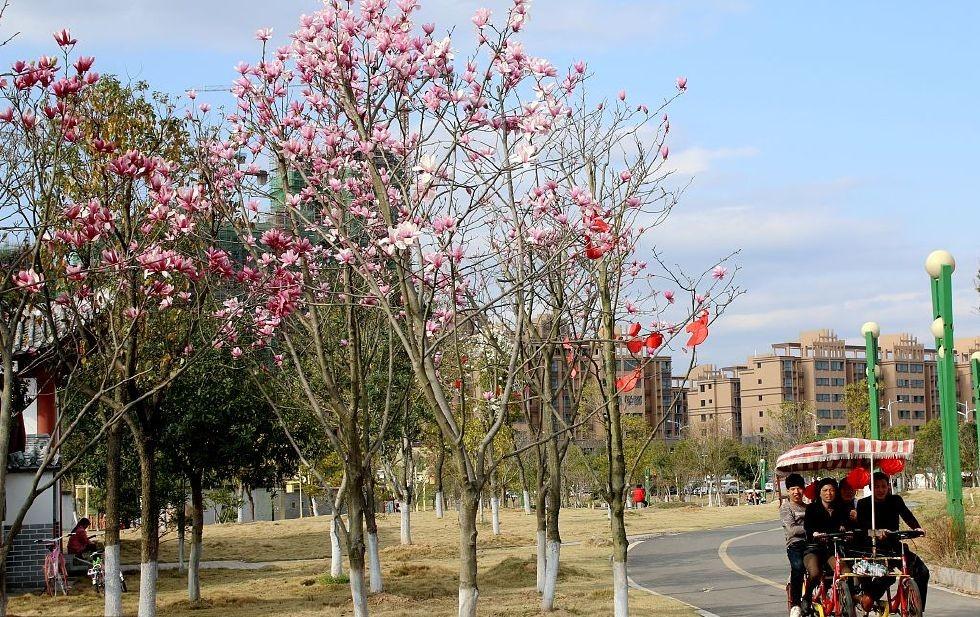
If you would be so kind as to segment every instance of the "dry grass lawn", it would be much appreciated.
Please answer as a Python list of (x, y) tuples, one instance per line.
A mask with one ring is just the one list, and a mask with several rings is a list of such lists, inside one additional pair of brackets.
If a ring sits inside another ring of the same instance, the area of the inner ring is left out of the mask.
[[(206, 526), (204, 560), (277, 561), (261, 570), (210, 569), (201, 571), (203, 607), (191, 607), (186, 600), (185, 579), (174, 571), (163, 571), (158, 582), (160, 616), (202, 617), (232, 615), (243, 617), (280, 617), (352, 614), (348, 586), (327, 581), (329, 547), (326, 517), (297, 520)], [(431, 512), (413, 513), (413, 547), (398, 546), (398, 515), (379, 519), (386, 592), (370, 597), (372, 615), (395, 617), (426, 614), (432, 617), (455, 615), (457, 596), (456, 562), (458, 531), (453, 511), (440, 521)], [(515, 510), (504, 510), (502, 520), (503, 536), (492, 537), (488, 523), (480, 525), (480, 615), (515, 617), (539, 614), (534, 571), (534, 518)], [(603, 510), (564, 510), (562, 520), (563, 550), (556, 615), (611, 615), (608, 524)], [(711, 528), (776, 518), (774, 504), (723, 508), (679, 507), (649, 509), (627, 512), (628, 532), (632, 535)], [(35, 595), (13, 597), (10, 604), (10, 614), (26, 616), (101, 615), (101, 604), (83, 580), (71, 597), (52, 598)], [(666, 617), (691, 617), (694, 611), (679, 602), (633, 590), (630, 601), (637, 614), (655, 614)], [(135, 615), (137, 576), (130, 576), (124, 607)], [(161, 561), (175, 560), (175, 541), (168, 536), (161, 546)], [(138, 561), (134, 537), (127, 535), (123, 561)]]
[(964, 507), (966, 518), (968, 543), (966, 549), (957, 549), (953, 541), (946, 509), (945, 494), (932, 490), (919, 490), (911, 491), (904, 497), (927, 532), (927, 536), (914, 542), (914, 550), (921, 555), (927, 562), (965, 570), (980, 573), (980, 488), (964, 488)]

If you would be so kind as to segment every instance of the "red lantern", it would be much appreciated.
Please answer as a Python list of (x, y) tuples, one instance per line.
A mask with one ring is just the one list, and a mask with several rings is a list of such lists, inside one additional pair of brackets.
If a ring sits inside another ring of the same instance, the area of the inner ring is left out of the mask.
[(636, 338), (637, 339), (632, 339), (626, 342), (626, 346), (629, 351), (633, 354), (637, 354), (642, 350), (644, 343), (642, 339)]
[(686, 346), (692, 348), (704, 342), (708, 335), (708, 324), (709, 316), (707, 311), (703, 311), (699, 318), (687, 325), (686, 331), (692, 334)]
[(638, 368), (632, 372), (617, 379), (616, 381), (617, 391), (624, 392), (632, 391), (636, 386), (640, 376), (640, 370)]
[(595, 260), (600, 259), (604, 255), (605, 251), (602, 249), (593, 245), (589, 239), (586, 239), (585, 252), (586, 256), (591, 260)]
[(812, 502), (816, 499), (817, 491), (817, 482), (811, 482), (804, 490), (804, 496)]
[(847, 474), (846, 479), (849, 485), (856, 490), (868, 485), (871, 475), (869, 471), (862, 467), (855, 467)]
[(630, 325), (628, 332), (629, 332), (629, 336), (634, 337), (638, 335), (641, 329), (641, 323), (634, 323)]
[(608, 232), (610, 228), (608, 224), (600, 218), (594, 218), (591, 223), (589, 227), (591, 231), (598, 233), (603, 233)]
[(901, 472), (904, 468), (904, 461), (900, 459), (888, 459), (880, 461), (879, 466), (882, 472), (886, 473), (888, 475), (893, 475)]
[(663, 337), (661, 333), (657, 332), (652, 332), (647, 338), (645, 342), (646, 347), (651, 351), (655, 350), (661, 346), (663, 342)]

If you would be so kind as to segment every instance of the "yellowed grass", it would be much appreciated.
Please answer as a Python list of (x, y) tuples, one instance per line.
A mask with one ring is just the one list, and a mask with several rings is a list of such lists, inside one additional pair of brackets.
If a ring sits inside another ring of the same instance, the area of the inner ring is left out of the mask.
[[(162, 571), (158, 586), (160, 616), (200, 617), (231, 615), (243, 617), (274, 617), (353, 614), (347, 585), (326, 583), (328, 542), (327, 518), (207, 526), (205, 530), (205, 560), (244, 559), (251, 561), (278, 561), (275, 565), (258, 570), (202, 570), (202, 607), (191, 607), (186, 600), (185, 579), (173, 571)], [(384, 617), (405, 617), (425, 614), (433, 617), (455, 615), (457, 596), (457, 556), (458, 529), (453, 511), (440, 521), (432, 512), (413, 513), (413, 547), (398, 546), (398, 516), (389, 516), (379, 521), (386, 592), (370, 597), (370, 613)], [(539, 614), (534, 567), (534, 517), (506, 509), (502, 515), (503, 535), (494, 539), (487, 524), (480, 527), (480, 615), (515, 617)], [(609, 548), (603, 540), (609, 529), (603, 510), (564, 510), (562, 517), (562, 537), (566, 545), (562, 550), (562, 567), (555, 615), (611, 615)], [(774, 505), (721, 508), (688, 507), (627, 512), (627, 529), (632, 536), (665, 531), (702, 529), (776, 518)], [(24, 616), (101, 614), (101, 603), (82, 580), (73, 596), (52, 598), (29, 594), (11, 598), (11, 614)], [(689, 617), (694, 614), (687, 606), (667, 598), (631, 590), (631, 605), (637, 614), (655, 614), (670, 617)], [(126, 612), (135, 614), (137, 577), (129, 577), (131, 591), (123, 597)], [(174, 541), (163, 542), (162, 561), (174, 559)], [(126, 557), (133, 559), (134, 536), (127, 534)], [(300, 558), (310, 561), (282, 561)]]
[(913, 542), (913, 549), (929, 563), (980, 573), (980, 488), (964, 489), (964, 507), (967, 532), (967, 542), (965, 546), (957, 545), (949, 517), (946, 513), (945, 494), (934, 490), (919, 490), (911, 491), (904, 497), (927, 532), (927, 537)]

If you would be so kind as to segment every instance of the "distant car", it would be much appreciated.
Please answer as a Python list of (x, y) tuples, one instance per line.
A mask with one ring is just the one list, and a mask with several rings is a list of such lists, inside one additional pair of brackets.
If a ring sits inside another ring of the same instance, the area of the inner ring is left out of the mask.
[(773, 483), (768, 481), (765, 485), (765, 490), (768, 492), (772, 492), (774, 489)]

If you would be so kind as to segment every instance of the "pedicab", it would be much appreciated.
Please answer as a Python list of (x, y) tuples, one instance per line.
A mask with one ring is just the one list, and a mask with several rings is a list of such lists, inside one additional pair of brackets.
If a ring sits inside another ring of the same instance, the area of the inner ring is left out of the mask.
[[(834, 558), (832, 570), (827, 568), (817, 588), (803, 590), (804, 598), (809, 597), (812, 614), (818, 617), (856, 617), (857, 610), (847, 582), (847, 578), (860, 578), (886, 584), (883, 598), (874, 605), (870, 613), (885, 617), (895, 613), (903, 617), (922, 617), (920, 591), (910, 574), (903, 540), (922, 536), (921, 531), (888, 532), (889, 537), (899, 541), (901, 548), (899, 555), (886, 554), (878, 548), (878, 531), (876, 527), (875, 504), (871, 499), (871, 515), (870, 548), (861, 550), (849, 546), (845, 552), (842, 545), (856, 536), (853, 531), (825, 535), (819, 540), (832, 545)], [(835, 438), (796, 446), (781, 454), (776, 461), (776, 475), (782, 477), (794, 472), (804, 474), (825, 471), (848, 471), (848, 482), (857, 490), (866, 487), (873, 488), (873, 472), (876, 467), (890, 475), (900, 472), (913, 454), (914, 440), (898, 440), (892, 441), (855, 438)], [(850, 562), (851, 572), (843, 571), (842, 564)], [(894, 580), (898, 583), (894, 594), (891, 586)]]

